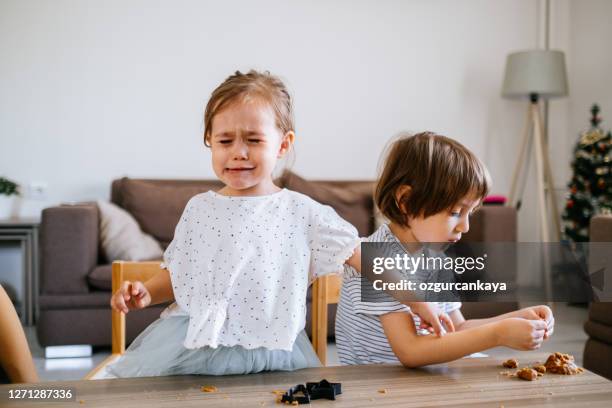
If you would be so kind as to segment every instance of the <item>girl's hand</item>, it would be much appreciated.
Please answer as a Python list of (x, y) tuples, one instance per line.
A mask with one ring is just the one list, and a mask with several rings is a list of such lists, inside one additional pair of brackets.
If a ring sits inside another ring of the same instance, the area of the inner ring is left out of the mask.
[(545, 320), (531, 320), (518, 317), (511, 317), (495, 323), (498, 324), (498, 344), (520, 350), (534, 350), (540, 347), (544, 337), (547, 326)]
[(114, 310), (127, 314), (132, 309), (141, 309), (147, 307), (151, 302), (151, 297), (149, 292), (143, 283), (139, 281), (129, 282), (131, 281), (124, 281), (119, 290), (116, 291), (111, 298), (110, 305)]
[(436, 304), (429, 302), (409, 302), (408, 305), (413, 313), (419, 316), (421, 322), (420, 323), (419, 329), (426, 329), (434, 333), (439, 337), (443, 336), (447, 332), (453, 332), (455, 331), (453, 323), (449, 316), (445, 313), (439, 310)]
[(518, 311), (518, 317), (520, 317), (531, 320), (541, 320), (545, 321), (547, 325), (545, 334), (543, 339), (548, 339), (552, 335), (554, 331), (554, 317), (552, 311), (548, 306), (544, 305), (539, 305), (537, 306), (529, 307), (522, 309)]

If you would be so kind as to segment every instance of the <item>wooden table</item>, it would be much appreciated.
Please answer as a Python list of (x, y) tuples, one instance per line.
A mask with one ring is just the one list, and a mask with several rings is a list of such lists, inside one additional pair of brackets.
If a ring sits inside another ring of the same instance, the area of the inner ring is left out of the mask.
[[(612, 382), (590, 372), (572, 376), (548, 374), (532, 383), (500, 374), (505, 371), (514, 371), (502, 368), (498, 359), (488, 357), (464, 359), (447, 364), (417, 369), (406, 369), (400, 366), (382, 365), (332, 367), (307, 369), (294, 372), (273, 372), (243, 376), (208, 377), (186, 376), (40, 383), (39, 387), (75, 387), (76, 401), (60, 403), (34, 403), (23, 401), (7, 403), (7, 391), (17, 386), (5, 385), (0, 387), (0, 406), (33, 407), (142, 407), (239, 407), (282, 406), (275, 403), (274, 390), (285, 390), (298, 383), (325, 379), (342, 382), (342, 394), (336, 401), (314, 400), (309, 406), (343, 407), (401, 406), (406, 407), (447, 406), (495, 407), (578, 406), (587, 408), (612, 406)], [(515, 353), (522, 365), (538, 361), (545, 361), (547, 353)], [(215, 385), (219, 392), (205, 394), (199, 388), (204, 385)]]

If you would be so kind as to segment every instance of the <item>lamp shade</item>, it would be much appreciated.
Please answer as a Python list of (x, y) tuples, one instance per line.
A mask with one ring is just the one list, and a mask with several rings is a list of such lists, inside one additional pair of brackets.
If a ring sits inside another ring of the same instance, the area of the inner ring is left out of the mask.
[(567, 95), (568, 91), (567, 78), (564, 54), (562, 51), (550, 50), (530, 50), (513, 53), (508, 55), (506, 63), (504, 81), (501, 95), (508, 98), (523, 97), (535, 94), (540, 97), (545, 98), (559, 97)]

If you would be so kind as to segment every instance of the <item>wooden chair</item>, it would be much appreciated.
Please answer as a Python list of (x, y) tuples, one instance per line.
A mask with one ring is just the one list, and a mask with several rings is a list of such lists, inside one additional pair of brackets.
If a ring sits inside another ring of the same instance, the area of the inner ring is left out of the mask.
[(312, 341), (313, 347), (321, 362), (325, 366), (327, 362), (327, 343), (328, 305), (339, 302), (342, 279), (341, 275), (326, 275), (316, 279), (313, 283), (312, 294)]
[[(312, 344), (322, 364), (326, 366), (327, 348), (328, 305), (339, 302), (341, 282), (341, 277), (337, 275), (327, 275), (314, 280), (312, 291)], [(112, 294), (120, 288), (121, 283), (126, 280), (135, 281), (146, 281), (161, 270), (160, 261), (142, 262), (115, 261), (112, 265)], [(84, 379), (91, 380), (106, 367), (120, 357), (125, 351), (125, 314), (112, 310), (112, 354), (86, 375)]]
[[(119, 289), (122, 282), (126, 280), (134, 281), (138, 280), (144, 282), (162, 270), (160, 266), (161, 261), (141, 262), (114, 261), (112, 265), (112, 293), (114, 293)], [(125, 351), (125, 314), (112, 310), (111, 314), (112, 324), (112, 354), (86, 375), (84, 379), (88, 380), (93, 378), (107, 366), (120, 357)]]

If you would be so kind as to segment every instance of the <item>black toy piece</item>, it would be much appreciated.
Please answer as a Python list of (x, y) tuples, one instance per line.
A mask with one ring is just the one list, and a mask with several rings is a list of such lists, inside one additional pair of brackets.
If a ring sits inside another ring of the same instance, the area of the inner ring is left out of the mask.
[(319, 382), (306, 382), (306, 388), (312, 400), (319, 399), (323, 398), (331, 400), (335, 400), (337, 395), (339, 395), (342, 393), (341, 388), (341, 383), (331, 383), (324, 379)]
[[(335, 400), (337, 395), (341, 395), (341, 383), (331, 383), (324, 379), (319, 382), (307, 382), (305, 387), (303, 384), (299, 384), (291, 388), (284, 394), (283, 394), (280, 402), (282, 403), (295, 405), (296, 404), (309, 404), (311, 400), (324, 399)], [(295, 395), (300, 393), (304, 395)]]
[[(295, 404), (297, 401), (297, 404), (309, 404), (311, 399), (309, 392), (303, 384), (299, 384), (291, 388), (282, 396), (281, 403), (291, 404)], [(304, 396), (294, 395), (301, 392)]]

